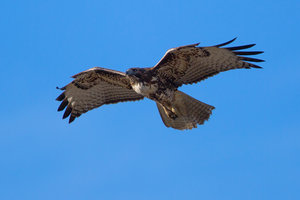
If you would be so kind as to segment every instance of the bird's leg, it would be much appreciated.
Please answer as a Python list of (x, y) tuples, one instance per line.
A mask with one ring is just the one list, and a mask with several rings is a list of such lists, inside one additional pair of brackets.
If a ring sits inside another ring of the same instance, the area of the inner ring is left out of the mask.
[(163, 108), (165, 112), (168, 116), (170, 118), (174, 120), (178, 117), (176, 114), (169, 109), (164, 106), (163, 107)]
[(172, 103), (174, 96), (174, 95), (173, 91), (170, 91), (162, 90), (161, 93), (160, 93), (156, 96), (154, 98), (157, 102), (161, 104), (165, 112), (168, 116), (170, 118), (174, 120), (178, 117), (175, 113), (175, 109), (172, 107)]

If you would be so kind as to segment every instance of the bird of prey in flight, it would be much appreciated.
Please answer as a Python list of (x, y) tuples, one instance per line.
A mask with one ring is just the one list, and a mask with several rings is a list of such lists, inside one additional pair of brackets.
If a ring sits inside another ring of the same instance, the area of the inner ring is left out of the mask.
[(74, 80), (63, 88), (59, 88), (64, 92), (55, 100), (62, 101), (57, 111), (65, 110), (63, 119), (69, 116), (69, 124), (82, 114), (105, 104), (109, 104), (121, 102), (141, 100), (146, 97), (156, 102), (160, 115), (165, 126), (180, 130), (196, 128), (198, 124), (203, 124), (210, 116), (214, 107), (198, 100), (178, 90), (178, 88), (184, 84), (189, 84), (196, 83), (221, 72), (233, 69), (239, 69), (262, 68), (251, 62), (263, 62), (264, 60), (244, 56), (256, 55), (264, 52), (260, 51), (241, 51), (252, 47), (256, 44), (242, 45), (244, 46), (224, 47), (233, 42), (236, 38), (224, 43), (212, 46), (200, 47), (198, 43), (169, 49), (161, 59), (154, 67), (146, 68), (130, 68), (125, 73), (105, 68), (95, 67), (79, 73), (73, 76)]

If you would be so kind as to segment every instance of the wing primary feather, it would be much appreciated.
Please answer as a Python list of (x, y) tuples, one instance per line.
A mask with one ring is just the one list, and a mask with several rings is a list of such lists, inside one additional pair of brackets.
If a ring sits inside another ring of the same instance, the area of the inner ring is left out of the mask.
[(236, 55), (255, 55), (260, 54), (265, 52), (263, 51), (252, 51), (246, 52), (234, 51), (236, 52), (232, 52)]
[(62, 111), (68, 104), (68, 100), (66, 98), (60, 105), (58, 109), (58, 111)]
[(251, 66), (250, 67), (254, 68), (258, 68), (262, 69), (263, 68), (259, 66), (251, 63), (247, 63)]
[(61, 88), (57, 86), (56, 89), (61, 90), (65, 90), (66, 88), (65, 87), (61, 87)]
[(69, 119), (69, 123), (71, 123), (75, 120), (76, 116), (75, 117), (72, 113)]
[(256, 45), (257, 44), (248, 44), (250, 45), (245, 45), (233, 47), (232, 47), (225, 48), (232, 51), (236, 50), (240, 50), (250, 48)]
[(189, 47), (195, 47), (199, 45), (201, 43), (196, 43), (194, 44), (186, 45), (175, 48), (176, 49), (178, 49), (176, 50), (184, 48)]
[(227, 42), (216, 45), (214, 46), (217, 47), (221, 47), (227, 45), (231, 43), (237, 39), (237, 37), (236, 37), (231, 40)]
[(68, 106), (65, 111), (64, 116), (63, 114), (63, 119), (67, 118), (70, 114), (72, 112), (72, 108), (69, 106)]
[(240, 60), (254, 62), (265, 62), (265, 60), (258, 59), (254, 58), (244, 57), (239, 57)]
[(65, 97), (65, 93), (64, 92), (55, 99), (58, 101), (62, 101)]

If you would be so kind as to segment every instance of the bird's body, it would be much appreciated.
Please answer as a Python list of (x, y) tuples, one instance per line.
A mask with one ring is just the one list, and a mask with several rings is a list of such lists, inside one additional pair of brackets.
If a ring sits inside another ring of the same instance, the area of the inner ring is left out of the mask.
[(237, 56), (240, 55), (255, 55), (263, 52), (258, 51), (246, 52), (237, 50), (249, 48), (255, 45), (248, 45), (226, 48), (219, 48), (230, 43), (234, 40), (228, 42), (210, 47), (196, 47), (198, 44), (189, 45), (175, 48), (168, 50), (163, 58), (153, 68), (130, 68), (124, 73), (103, 68), (96, 67), (80, 73), (74, 76), (75, 80), (63, 88), (64, 92), (56, 99), (62, 102), (58, 109), (59, 111), (67, 107), (65, 112), (63, 118), (70, 116), (69, 122), (72, 122), (75, 118), (88, 111), (101, 105), (126, 101), (140, 100), (146, 97), (156, 102), (160, 114), (165, 125), (177, 129), (189, 129), (197, 127), (197, 124), (203, 124), (209, 117), (214, 107), (199, 101), (178, 90), (181, 85), (195, 83), (226, 70), (241, 68), (261, 68), (258, 66), (244, 61), (259, 62), (264, 61), (259, 59)]
[(155, 94), (156, 94), (159, 89), (160, 89), (157, 78), (153, 77), (150, 81), (130, 80), (130, 83), (134, 91), (137, 92), (137, 93), (149, 98), (152, 99), (151, 97)]
[[(176, 114), (171, 110), (173, 110), (172, 105), (174, 101), (175, 93), (178, 89), (169, 85), (165, 85), (162, 80), (161, 81), (159, 77), (153, 75), (151, 69), (147, 68), (134, 68), (133, 69), (129, 69), (126, 73), (130, 79), (130, 83), (134, 91), (141, 95), (150, 99), (163, 106), (169, 117), (174, 118), (176, 118)], [(148, 79), (147, 78), (147, 77), (152, 77)]]
[[(148, 68), (146, 71), (145, 68), (134, 68), (135, 72), (130, 71), (133, 70), (133, 69), (128, 69), (126, 73), (130, 81), (131, 87), (132, 85), (133, 90), (139, 94), (143, 95), (143, 96), (155, 101), (161, 101), (165, 98), (173, 98), (174, 94), (174, 89), (177, 89), (175, 88), (167, 87), (167, 86), (163, 84), (159, 77), (155, 76), (153, 76), (152, 71)], [(146, 78), (149, 77), (151, 78)]]

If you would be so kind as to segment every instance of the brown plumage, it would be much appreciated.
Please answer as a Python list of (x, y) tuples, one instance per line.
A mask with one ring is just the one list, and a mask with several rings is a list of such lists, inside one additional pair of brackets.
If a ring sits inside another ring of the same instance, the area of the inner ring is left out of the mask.
[(236, 39), (218, 45), (207, 47), (199, 47), (195, 44), (169, 49), (160, 61), (153, 68), (132, 68), (127, 70), (126, 74), (121, 72), (103, 68), (96, 67), (85, 71), (73, 76), (74, 80), (66, 86), (60, 89), (65, 91), (56, 99), (62, 102), (57, 111), (66, 109), (63, 118), (70, 116), (69, 122), (72, 122), (75, 118), (88, 111), (104, 104), (118, 103), (119, 102), (140, 100), (146, 97), (155, 101), (163, 121), (166, 126), (181, 130), (195, 128), (199, 124), (203, 124), (209, 117), (214, 107), (199, 101), (182, 92), (176, 90), (182, 85), (196, 83), (207, 78), (227, 70), (243, 68), (247, 69), (252, 68), (262, 68), (249, 62), (263, 62), (263, 60), (243, 56), (262, 54), (262, 51), (240, 51), (254, 46), (254, 44), (225, 48), (223, 46), (228, 45)]
[(68, 117), (70, 114), (69, 123), (71, 123), (77, 116), (78, 118), (81, 114), (93, 109), (99, 107), (104, 104), (109, 104), (121, 102), (126, 101), (131, 101), (140, 100), (144, 98), (143, 96), (136, 93), (131, 87), (128, 79), (124, 73), (112, 70), (96, 67), (85, 71), (73, 76), (74, 80), (66, 86), (60, 89), (66, 90), (55, 100), (62, 101), (61, 105), (59, 106), (58, 111), (62, 111), (66, 106), (67, 108), (63, 116), (63, 119)]

